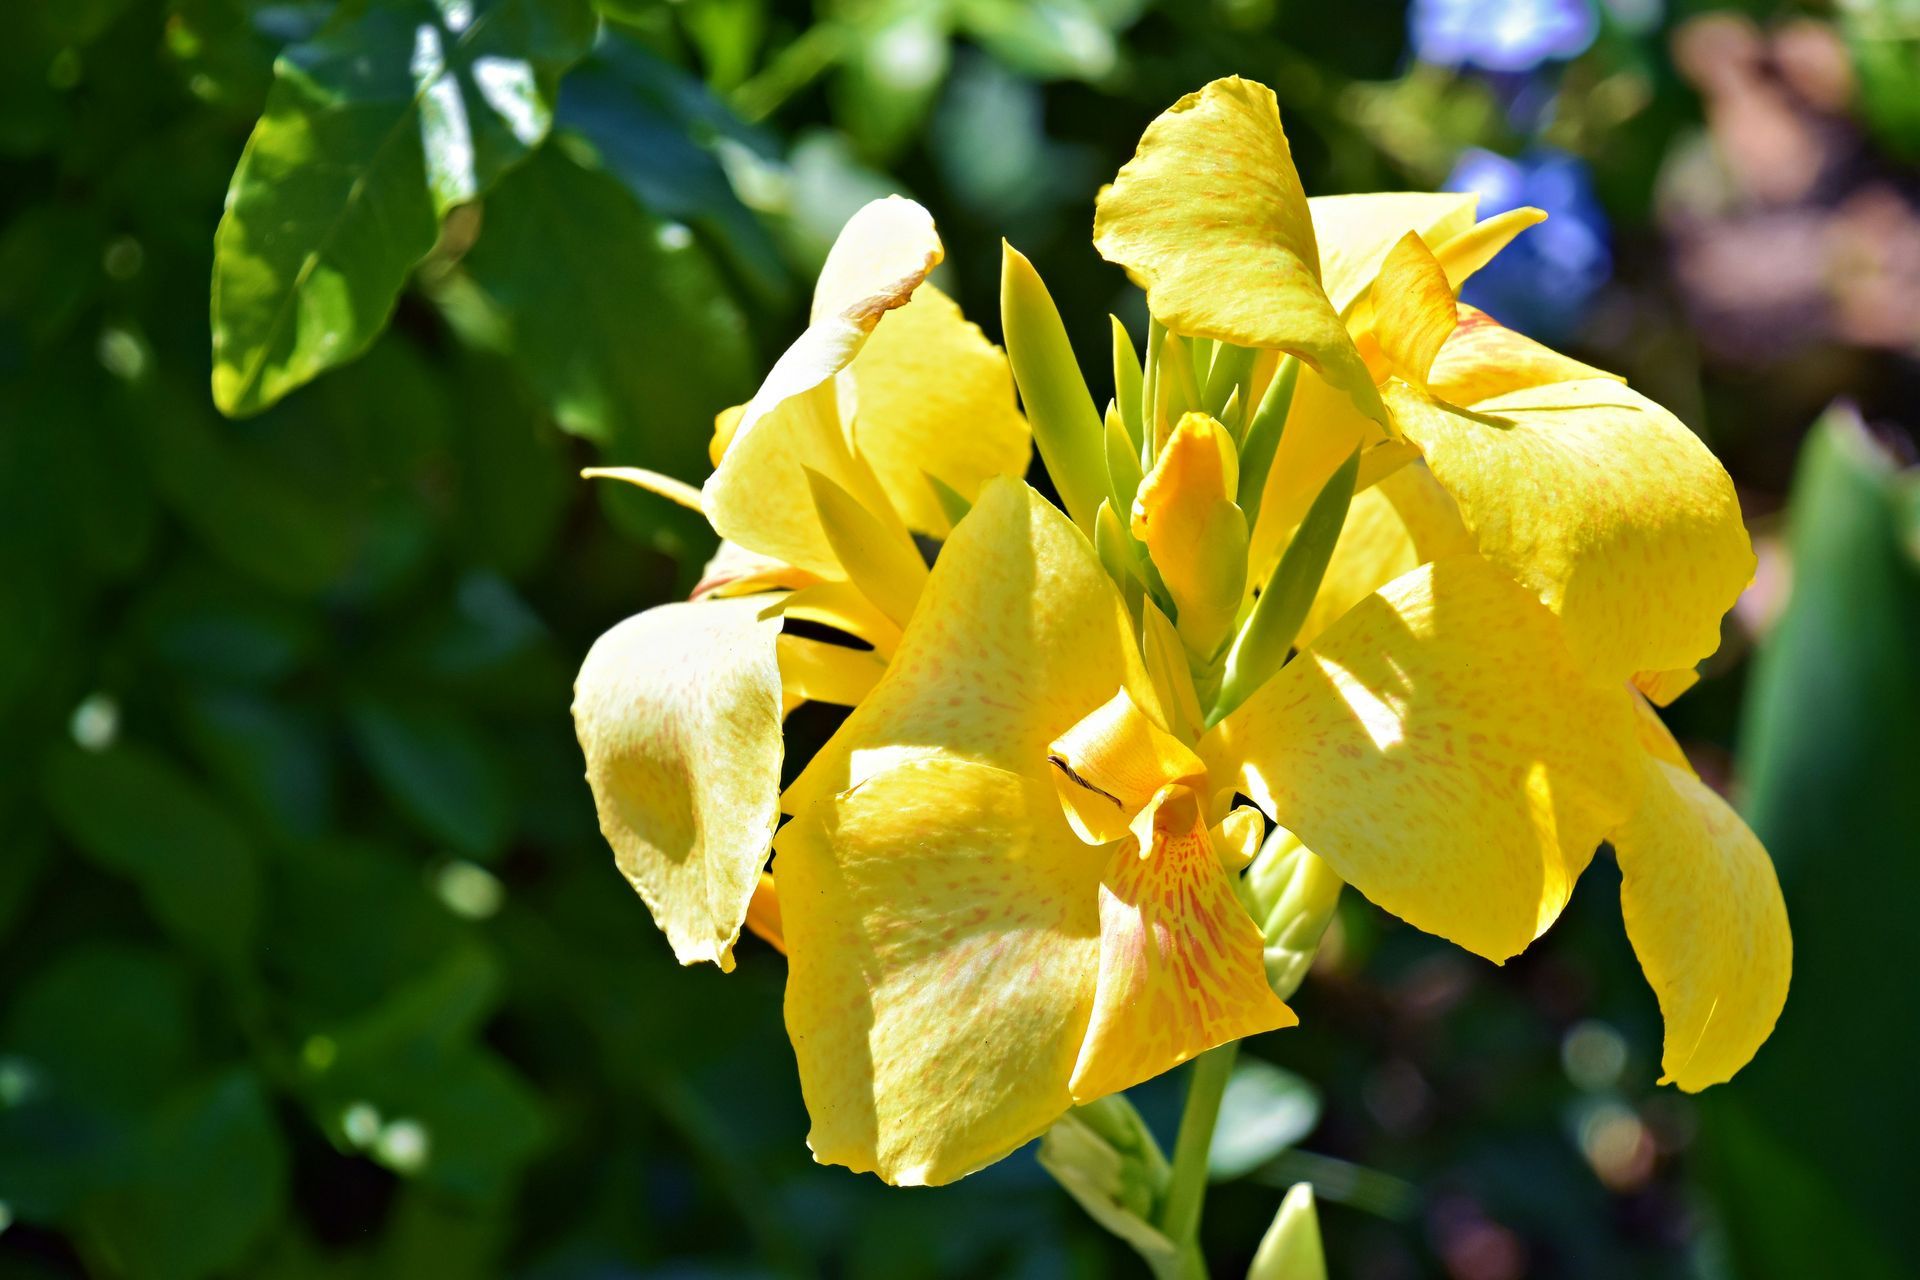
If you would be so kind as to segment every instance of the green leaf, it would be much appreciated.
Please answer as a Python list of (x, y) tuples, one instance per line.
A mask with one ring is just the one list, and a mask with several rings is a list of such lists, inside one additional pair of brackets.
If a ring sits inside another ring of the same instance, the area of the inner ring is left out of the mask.
[(125, 744), (97, 753), (63, 745), (49, 757), (44, 776), (46, 798), (61, 833), (102, 867), (135, 881), (157, 920), (190, 948), (237, 968), (251, 947), (258, 910), (258, 872), (254, 851), (243, 832), (200, 786), (160, 756), (141, 747)]
[(288, 1155), (264, 1088), (252, 1070), (236, 1069), (180, 1092), (156, 1112), (140, 1133), (127, 1181), (89, 1201), (78, 1216), (90, 1251), (109, 1260), (113, 1271), (136, 1280), (190, 1280), (219, 1273), (232, 1273), (282, 1215), (287, 1193)]
[(685, 225), (664, 221), (646, 210), (616, 180), (549, 147), (501, 184), (488, 206), (488, 231), (464, 262), (467, 271), (506, 316), (512, 330), (514, 355), (550, 404), (561, 427), (596, 442), (607, 459), (697, 480), (709, 469), (706, 450), (715, 412), (750, 395), (755, 369), (745, 319), (706, 252)]
[(345, 572), (354, 550), (353, 529), (346, 511), (283, 470), (258, 461), (199, 412), (177, 401), (163, 402), (140, 421), (147, 458), (162, 494), (178, 517), (216, 555), (241, 572), (283, 591), (310, 595), (332, 584)]
[(0, 1048), (0, 1197), (25, 1219), (54, 1223), (97, 1188), (111, 1183), (125, 1167), (140, 1117), (186, 1076), (193, 1054), (189, 980), (176, 959), (152, 948), (116, 943), (89, 943), (63, 953), (21, 985), (8, 1010)]
[[(1920, 1257), (1920, 1222), (1911, 1211), (1912, 1126), (1894, 1119), (1920, 1051), (1920, 1021), (1889, 1010), (1880, 984), (1899, 961), (1889, 946), (1912, 933), (1911, 904), (1920, 897), (1920, 861), (1914, 857), (1913, 763), (1920, 755), (1920, 579), (1909, 523), (1920, 470), (1902, 470), (1849, 410), (1834, 410), (1811, 431), (1796, 473), (1787, 522), (1792, 592), (1784, 613), (1762, 641), (1750, 682), (1738, 751), (1748, 819), (1775, 859), (1794, 934), (1794, 984), (1778, 1028), (1741, 1075), (1704, 1098), (1709, 1126), (1702, 1142), (1713, 1161), (1735, 1255), (1749, 1277), (1895, 1274), (1862, 1259)], [(1805, 1200), (1797, 1188), (1836, 1177), (1844, 1170), (1843, 1193)], [(1794, 1219), (1782, 1218), (1783, 1205), (1797, 1205)]]
[(1246, 1175), (1306, 1137), (1320, 1121), (1321, 1101), (1317, 1090), (1303, 1078), (1267, 1062), (1242, 1055), (1226, 1087), (1208, 1155), (1209, 1178), (1214, 1181), (1226, 1181)]
[(267, 102), (233, 177), (216, 239), (212, 302), (215, 403), (230, 416), (255, 413), (318, 374), (359, 355), (385, 325), (410, 270), (430, 252), (449, 209), (474, 201), (541, 143), (550, 128), (557, 77), (589, 46), (598, 22), (587, 0), (484, 0), (458, 5), (416, 0), (376, 0), (355, 19), (282, 52)]
[(500, 852), (511, 830), (513, 814), (506, 779), (483, 736), (454, 709), (430, 702), (368, 697), (356, 700), (350, 709), (350, 723), (368, 765), (398, 807), (427, 834), (472, 857), (490, 857)]
[(503, 1196), (544, 1139), (546, 1125), (537, 1096), (507, 1064), (472, 1038), (499, 997), (498, 965), (484, 952), (468, 947), (452, 952), (439, 965), (395, 992), (377, 1009), (327, 1035), (327, 1053), (309, 1057), (309, 1076), (304, 1087), (317, 1119), (343, 1149), (359, 1148), (399, 1172), (466, 1199), (493, 1200)]

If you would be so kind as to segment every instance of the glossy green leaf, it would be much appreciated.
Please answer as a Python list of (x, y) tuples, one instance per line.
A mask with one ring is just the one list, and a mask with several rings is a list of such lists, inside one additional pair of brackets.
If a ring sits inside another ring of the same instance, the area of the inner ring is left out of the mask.
[(588, 47), (597, 23), (587, 0), (486, 0), (456, 5), (417, 0), (375, 0), (354, 19), (282, 52), (267, 104), (236, 169), (216, 239), (212, 302), (215, 402), (230, 415), (255, 413), (325, 370), (359, 355), (384, 326), (409, 272), (431, 250), (448, 210), (477, 199), (546, 138), (558, 76)]

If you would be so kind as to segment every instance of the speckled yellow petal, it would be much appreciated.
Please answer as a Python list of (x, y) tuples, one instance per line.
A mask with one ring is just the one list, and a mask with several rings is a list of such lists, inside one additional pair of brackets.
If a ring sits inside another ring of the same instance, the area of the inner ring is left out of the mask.
[(1147, 288), (1150, 311), (1176, 333), (1231, 342), (1238, 346), (1289, 351), (1320, 370), (1371, 415), (1380, 412), (1373, 382), (1320, 281), (1320, 257), (1314, 226), (1270, 88), (1231, 76), (1183, 98), (1148, 127), (1136, 152), (1097, 201), (1094, 241), (1103, 256), (1126, 267)]
[(1214, 779), (1239, 776), (1243, 791), (1372, 901), (1410, 922), (1498, 962), (1518, 952), (1554, 920), (1601, 837), (1632, 811), (1640, 778), (1630, 713), (1618, 691), (1595, 686), (1567, 653), (1557, 620), (1501, 571), (1475, 555), (1416, 568), (1351, 610), (1199, 744)]
[(1005, 353), (962, 316), (958, 305), (929, 283), (916, 290), (911, 301), (878, 326), (850, 368), (857, 390), (853, 430), (855, 446), (872, 467), (896, 509), (912, 529), (942, 537), (951, 528), (944, 509), (925, 477), (932, 474), (970, 502), (990, 475), (1025, 475), (1032, 450), (1027, 423), (1016, 406), (1012, 376)]
[(1518, 580), (1563, 618), (1570, 646), (1585, 667), (1606, 683), (1624, 682), (1636, 671), (1688, 667), (1718, 647), (1720, 619), (1751, 579), (1755, 563), (1731, 480), (1704, 444), (1667, 411), (1616, 381), (1590, 379), (1523, 389), (1462, 409), (1435, 401), (1401, 382), (1386, 390), (1397, 421), (1422, 450), (1432, 473), (1455, 499), (1480, 551)]
[(1468, 408), (1485, 400), (1528, 387), (1595, 378), (1617, 377), (1561, 354), (1502, 325), (1490, 315), (1466, 304), (1458, 304), (1458, 324), (1432, 364), (1426, 385), (1434, 398)]
[(1181, 779), (1198, 780), (1205, 768), (1191, 749), (1148, 717), (1124, 688), (1049, 745), (1048, 757), (1058, 794), (1076, 832), (1089, 843), (1104, 844), (1125, 838), (1136, 816), (1152, 802), (1166, 784)]
[(1046, 782), (1048, 745), (1125, 686), (1138, 704), (1159, 713), (1123, 602), (1086, 540), (1064, 514), (1018, 479), (1003, 477), (990, 481), (943, 548), (886, 675), (790, 787), (785, 801), (791, 813), (905, 760), (938, 754), (990, 764)]
[(1408, 232), (1389, 253), (1371, 290), (1373, 333), (1393, 374), (1417, 385), (1425, 385), (1436, 356), (1457, 323), (1457, 304), (1444, 269), (1418, 233)]
[(780, 674), (775, 645), (781, 624), (762, 597), (668, 604), (629, 618), (594, 643), (577, 679), (573, 712), (601, 825), (622, 873), (642, 896), (682, 964), (710, 960), (730, 971), (733, 951), (774, 832), (782, 755)]
[(1264, 938), (1236, 893), (1234, 882), (1215, 853), (1196, 797), (1185, 785), (1167, 786), (1140, 817), (1145, 841), (1130, 840), (1115, 846), (1100, 891), (1101, 942), (1099, 975), (1091, 1021), (1070, 1085), (1075, 1101), (1084, 1102), (1150, 1079), (1219, 1044), (1296, 1023), (1298, 1018), (1268, 987), (1263, 962)]
[(811, 324), (780, 358), (730, 431), (717, 420), (716, 445), (725, 434), (724, 451), (703, 489), (704, 504), (715, 529), (725, 538), (824, 576), (838, 576), (834, 557), (816, 521), (803, 468), (809, 467), (833, 480), (880, 518), (899, 522), (871, 468), (853, 454), (844, 427), (834, 375), (853, 362), (885, 312), (903, 306), (944, 254), (930, 216), (919, 205), (896, 196), (868, 203), (849, 220), (833, 246), (816, 288)]
[(1622, 907), (1629, 938), (1658, 1000), (1666, 1024), (1661, 1078), (1691, 1092), (1729, 1079), (1749, 1061), (1771, 1032), (1786, 1000), (1792, 965), (1790, 932), (1776, 874), (1766, 850), (1733, 810), (1692, 772), (1647, 756), (1644, 765), (1647, 779), (1639, 812), (1611, 835), (1622, 873)]
[(1473, 228), (1479, 193), (1427, 193), (1399, 192), (1312, 197), (1308, 203), (1320, 255), (1322, 284), (1334, 308), (1343, 312), (1369, 289), (1391, 248), (1409, 232), (1417, 233), (1429, 246), (1441, 244)]
[(1401, 468), (1374, 487), (1355, 494), (1319, 590), (1294, 642), (1301, 649), (1366, 597), (1421, 564), (1473, 551), (1472, 542), (1451, 500), (1424, 467), (1416, 464)]
[(1133, 536), (1144, 543), (1176, 606), (1178, 631), (1189, 650), (1202, 658), (1215, 652), (1239, 608), (1246, 583), (1247, 530), (1245, 518), (1233, 501), (1238, 481), (1231, 438), (1217, 422), (1201, 412), (1184, 414), (1137, 490), (1131, 511)]
[(781, 831), (774, 866), (791, 960), (784, 1011), (813, 1128), (808, 1139), (816, 1158), (904, 1185), (947, 1183), (999, 1158), (1046, 1130), (1073, 1102), (1068, 1086), (1089, 1018), (1099, 960), (1099, 882), (1110, 852), (1082, 843), (1068, 827), (1049, 783), (974, 763), (924, 758), (872, 775), (856, 788), (808, 808)]

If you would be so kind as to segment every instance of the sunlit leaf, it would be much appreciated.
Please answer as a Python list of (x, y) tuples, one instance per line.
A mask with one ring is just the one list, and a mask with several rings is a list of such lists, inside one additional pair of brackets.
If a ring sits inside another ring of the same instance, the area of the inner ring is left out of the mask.
[(234, 175), (216, 242), (213, 300), (214, 399), (229, 415), (255, 413), (319, 373), (358, 355), (382, 328), (410, 271), (431, 249), (447, 211), (478, 198), (543, 140), (551, 124), (553, 94), (559, 74), (585, 51), (597, 23), (587, 0), (483, 0), (441, 5), (422, 0), (377, 0), (356, 18), (281, 53), (273, 90)]

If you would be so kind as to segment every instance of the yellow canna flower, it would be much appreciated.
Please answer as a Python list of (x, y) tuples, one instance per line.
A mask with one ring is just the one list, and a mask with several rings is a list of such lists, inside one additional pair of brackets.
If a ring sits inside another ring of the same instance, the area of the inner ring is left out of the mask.
[[(905, 1183), (948, 1181), (996, 1159), (1043, 1131), (1067, 1109), (1158, 1074), (1210, 1047), (1294, 1021), (1265, 981), (1262, 932), (1234, 892), (1242, 823), (1227, 808), (1239, 788), (1325, 858), (1399, 865), (1409, 885), (1440, 888), (1468, 918), (1483, 893), (1539, 902), (1564, 888), (1604, 833), (1629, 816), (1638, 784), (1632, 715), (1578, 670), (1551, 614), (1483, 558), (1469, 554), (1414, 570), (1349, 615), (1264, 686), (1256, 700), (1194, 743), (1172, 732), (1122, 596), (1072, 522), (1018, 481), (992, 481), (944, 548), (886, 675), (790, 788), (774, 868), (792, 960), (786, 1006), (818, 1157)], [(1461, 884), (1456, 871), (1491, 863), (1490, 873)], [(1580, 736), (1561, 732), (1565, 716), (1588, 727)]]
[[(925, 278), (944, 253), (931, 219), (918, 204), (894, 196), (865, 205), (846, 225), (821, 271), (808, 328), (783, 355), (749, 405), (719, 415), (715, 441), (716, 469), (702, 489), (633, 468), (592, 472), (630, 481), (702, 512), (725, 540), (691, 601), (648, 610), (610, 630), (589, 652), (577, 681), (574, 714), (601, 823), (621, 871), (643, 897), (682, 963), (712, 961), (727, 969), (743, 922), (778, 940), (778, 911), (763, 873), (778, 817), (782, 716), (804, 699), (854, 705), (879, 678), (927, 574), (911, 533), (943, 534), (950, 525), (941, 489), (967, 501), (990, 475), (1025, 472), (1031, 446), (1005, 357)], [(854, 638), (854, 646), (781, 633), (786, 617), (822, 624)]]
[[(856, 214), (823, 269), (810, 323), (749, 403), (716, 419), (714, 473), (701, 490), (641, 473), (622, 474), (703, 511), (725, 540), (695, 601), (646, 612), (603, 637), (582, 670), (575, 710), (605, 834), (682, 959), (728, 964), (743, 922), (789, 954), (785, 1010), (819, 1158), (904, 1184), (949, 1182), (1002, 1157), (1083, 1106), (1042, 1155), (1083, 1204), (1162, 1265), (1193, 1274), (1207, 1138), (1235, 1040), (1280, 1027), (1343, 882), (1414, 924), (1502, 962), (1551, 926), (1602, 841), (1618, 850), (1627, 930), (1667, 1021), (1665, 1077), (1690, 1090), (1727, 1078), (1750, 1058), (1780, 1012), (1791, 962), (1785, 915), (1766, 851), (1692, 771), (1651, 707), (1682, 692), (1753, 565), (1730, 480), (1686, 428), (1618, 380), (1524, 339), (1455, 300), (1460, 284), (1541, 215), (1528, 209), (1478, 222), (1470, 195), (1304, 197), (1271, 91), (1236, 77), (1189, 95), (1154, 123), (1097, 208), (1095, 243), (1146, 287), (1153, 320), (1145, 363), (1116, 323), (1114, 404), (1097, 411), (1040, 276), (1010, 245), (1002, 262), (1003, 356), (924, 281), (942, 252), (924, 209), (895, 198)], [(1204, 1053), (1171, 1165), (1115, 1094)], [(854, 708), (782, 796), (780, 718), (807, 697)], [(1280, 1215), (1258, 1271), (1319, 1255), (1305, 1193)], [(1065, 512), (1025, 485), (1031, 437), (1010, 396), (1009, 362)], [(866, 649), (782, 634), (784, 616), (825, 623)], [(945, 540), (930, 569), (913, 536)]]

